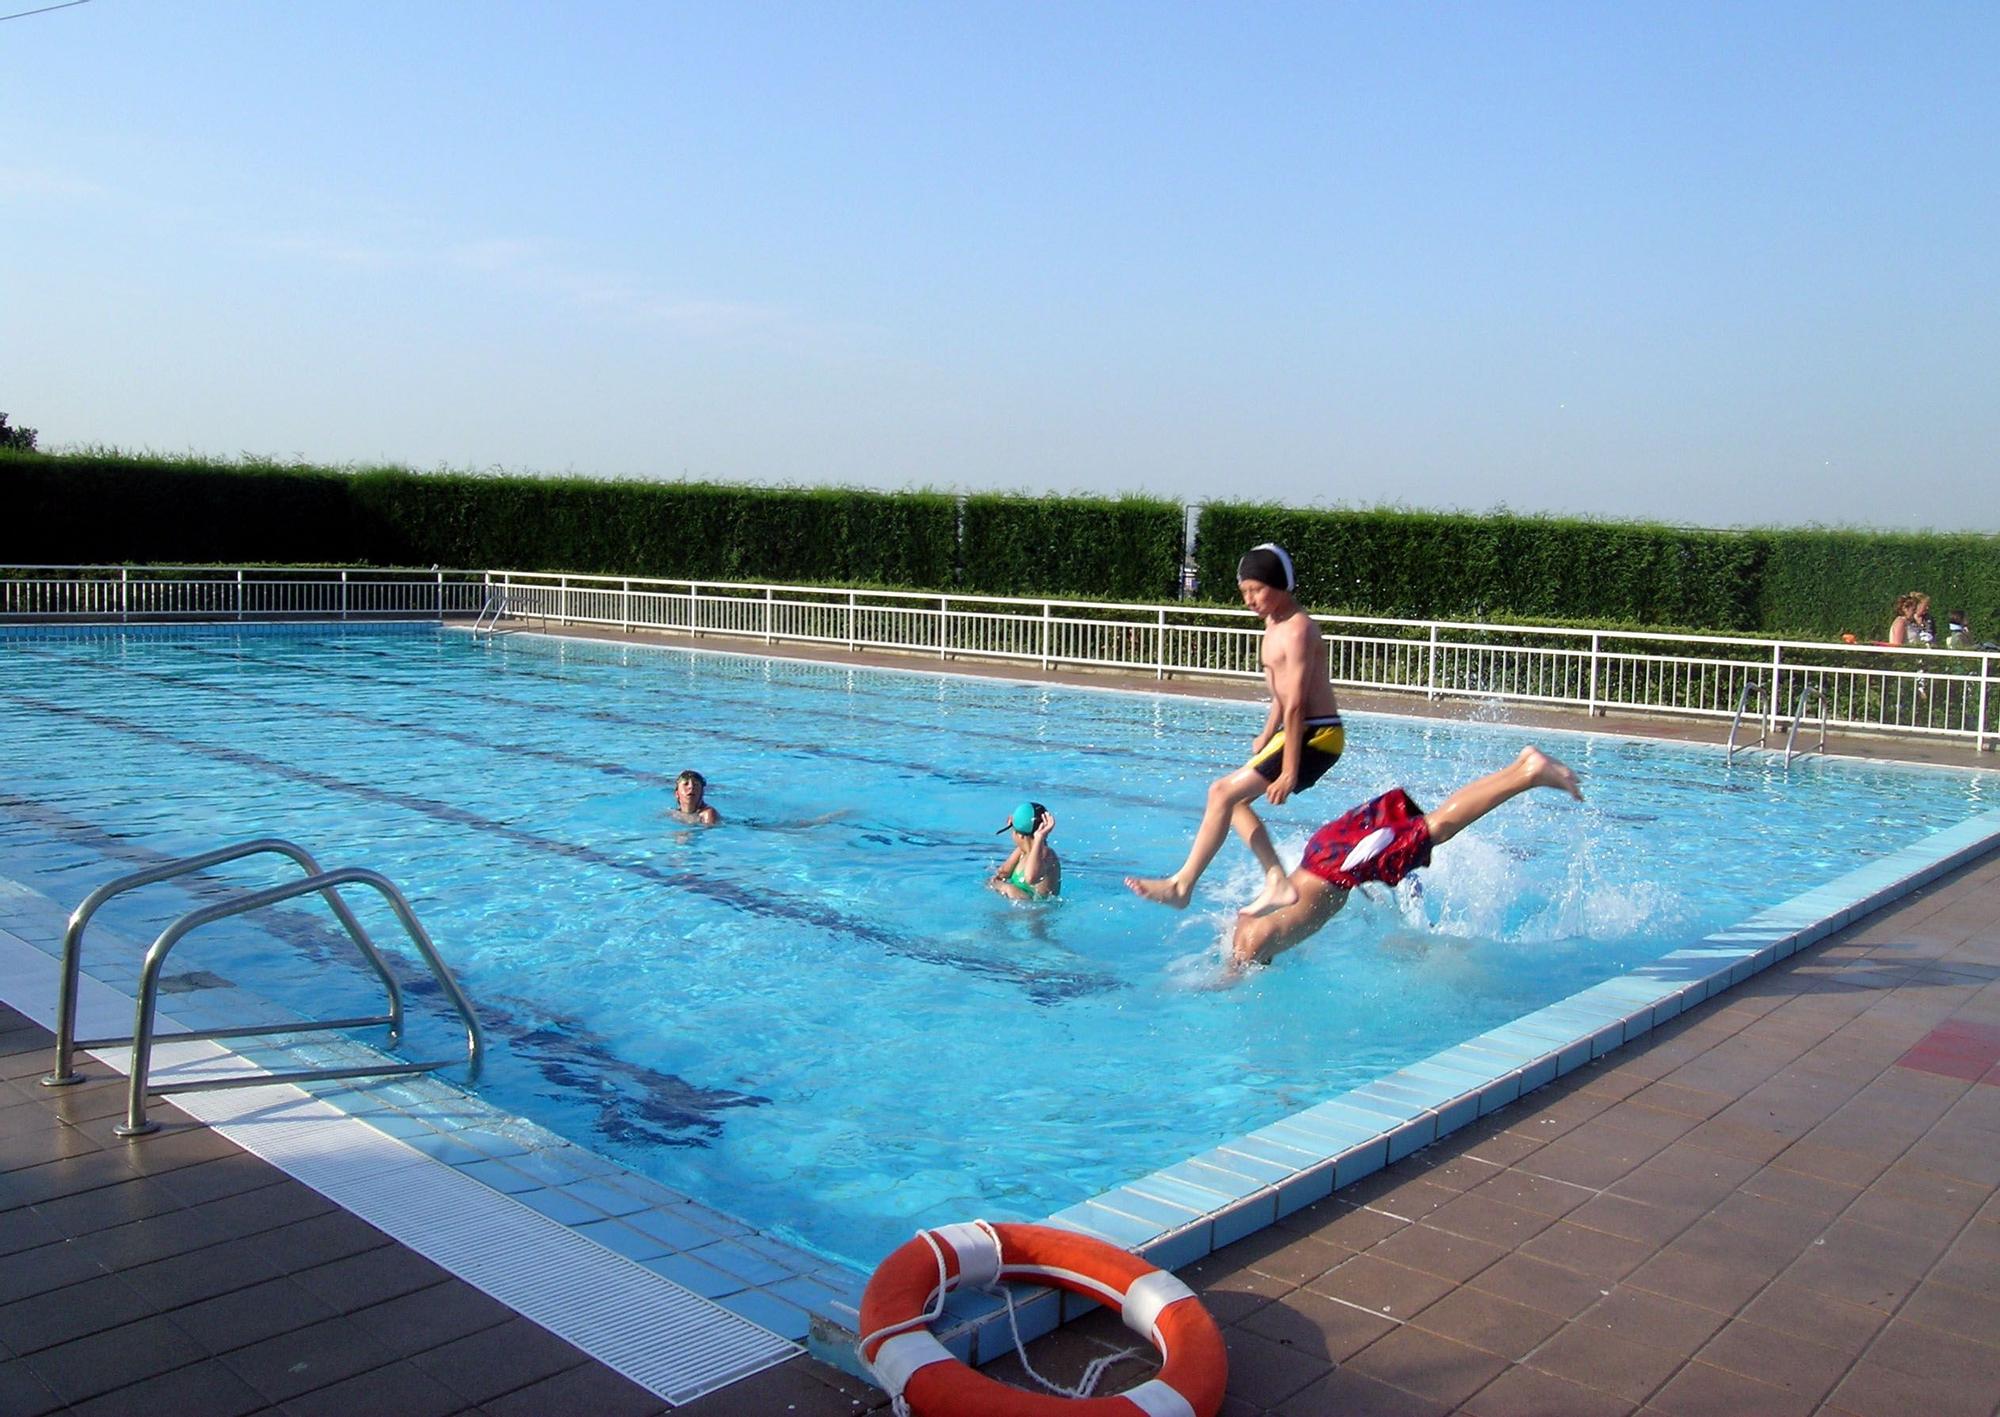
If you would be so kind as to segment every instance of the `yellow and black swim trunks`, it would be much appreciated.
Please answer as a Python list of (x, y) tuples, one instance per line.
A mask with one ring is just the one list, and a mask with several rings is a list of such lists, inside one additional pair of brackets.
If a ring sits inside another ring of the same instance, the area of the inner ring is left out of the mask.
[[(1297, 781), (1293, 791), (1303, 790), (1313, 785), (1339, 760), (1344, 748), (1344, 727), (1338, 715), (1306, 719), (1305, 738), (1301, 748)], [(1280, 729), (1262, 751), (1245, 765), (1253, 768), (1267, 781), (1273, 781), (1282, 769), (1285, 731)]]

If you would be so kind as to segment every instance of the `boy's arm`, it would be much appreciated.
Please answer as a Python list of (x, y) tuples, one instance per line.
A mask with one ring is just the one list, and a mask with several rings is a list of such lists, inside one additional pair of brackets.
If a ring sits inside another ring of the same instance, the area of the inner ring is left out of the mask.
[(1002, 880), (1008, 878), (1022, 853), (1022, 849), (1017, 845), (992, 873), (992, 880)]

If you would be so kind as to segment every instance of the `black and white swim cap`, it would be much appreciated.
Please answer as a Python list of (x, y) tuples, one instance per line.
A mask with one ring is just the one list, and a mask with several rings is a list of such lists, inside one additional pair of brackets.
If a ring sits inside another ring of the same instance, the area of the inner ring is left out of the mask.
[(1293, 565), (1288, 553), (1275, 543), (1263, 543), (1250, 550), (1240, 559), (1237, 574), (1237, 580), (1253, 580), (1291, 592), (1297, 589)]

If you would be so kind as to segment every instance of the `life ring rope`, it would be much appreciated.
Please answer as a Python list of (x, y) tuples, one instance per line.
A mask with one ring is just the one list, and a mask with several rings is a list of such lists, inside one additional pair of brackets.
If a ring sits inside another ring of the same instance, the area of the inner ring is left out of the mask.
[[(1185, 1283), (1128, 1252), (1077, 1232), (1046, 1227), (972, 1221), (919, 1232), (879, 1265), (863, 1297), (862, 1316), (869, 1329), (856, 1348), (902, 1415), (918, 1400), (927, 1414), (981, 1413), (1135, 1412), (1147, 1417), (1212, 1417), (1222, 1399), (1228, 1364), (1218, 1329)], [(1092, 1362), (1075, 1388), (1051, 1382), (1028, 1365), (1007, 1280), (1035, 1281), (1081, 1295), (1118, 1312), (1127, 1328), (1153, 1342), (1163, 1361), (1159, 1375), (1113, 1397), (1090, 1396), (1106, 1368), (1139, 1349), (1107, 1354)], [(1001, 1295), (1023, 1369), (1057, 1399), (1009, 1387), (964, 1366), (928, 1329), (942, 1315), (946, 1293), (963, 1286)], [(1074, 1409), (1060, 1399), (1080, 1400)]]

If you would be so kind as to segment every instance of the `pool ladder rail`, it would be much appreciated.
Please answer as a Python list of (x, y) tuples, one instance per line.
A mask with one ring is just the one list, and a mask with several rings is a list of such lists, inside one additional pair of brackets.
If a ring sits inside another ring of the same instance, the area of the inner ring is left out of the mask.
[[(113, 1130), (122, 1137), (141, 1136), (159, 1128), (146, 1117), (146, 1096), (305, 1081), (428, 1073), (458, 1064), (452, 1059), (268, 1072), (149, 1085), (152, 1048), (157, 1042), (238, 1038), (387, 1026), (389, 1048), (400, 1045), (404, 1020), (402, 992), (381, 953), (339, 894), (339, 886), (363, 885), (383, 896), (465, 1026), (467, 1082), (476, 1080), (485, 1056), (483, 1033), (470, 1004), (402, 893), (380, 873), (355, 866), (324, 871), (312, 855), (293, 842), (260, 837), (127, 875), (95, 889), (72, 912), (63, 938), (54, 1070), (40, 1080), (44, 1086), (65, 1086), (82, 1080), (74, 1068), (75, 1050), (132, 1045), (127, 1118)], [(389, 1012), (379, 1016), (155, 1033), (155, 1020), (161, 976), (168, 955), (185, 936), (213, 922), (314, 893), (324, 899), (386, 989)], [(268, 854), (286, 856), (304, 871), (303, 879), (240, 895), (187, 912), (167, 926), (146, 951), (141, 971), (132, 1036), (77, 1040), (75, 1029), (82, 946), (89, 919), (109, 900), (128, 891), (248, 857)]]
[[(1815, 683), (1803, 684), (1794, 702), (1790, 728), (1787, 734), (1784, 751), (1784, 765), (1788, 769), (1796, 751), (1796, 740), (1809, 703), (1817, 703), (1819, 710), (1819, 735), (1815, 751), (1824, 756), (1828, 728), (1829, 708), (1819, 685)], [(1745, 684), (1740, 694), (1728, 737), (1726, 761), (1732, 761), (1738, 747), (1737, 736), (1742, 718), (1753, 695), (1761, 699), (1765, 690), (1761, 684), (1751, 682)], [(1772, 724), (1764, 721), (1754, 747), (1763, 749)]]
[[(507, 615), (509, 608), (509, 597), (506, 589), (496, 587), (489, 592), (471, 628), (473, 634), (500, 634), (500, 622)], [(492, 618), (487, 620), (490, 611)]]

